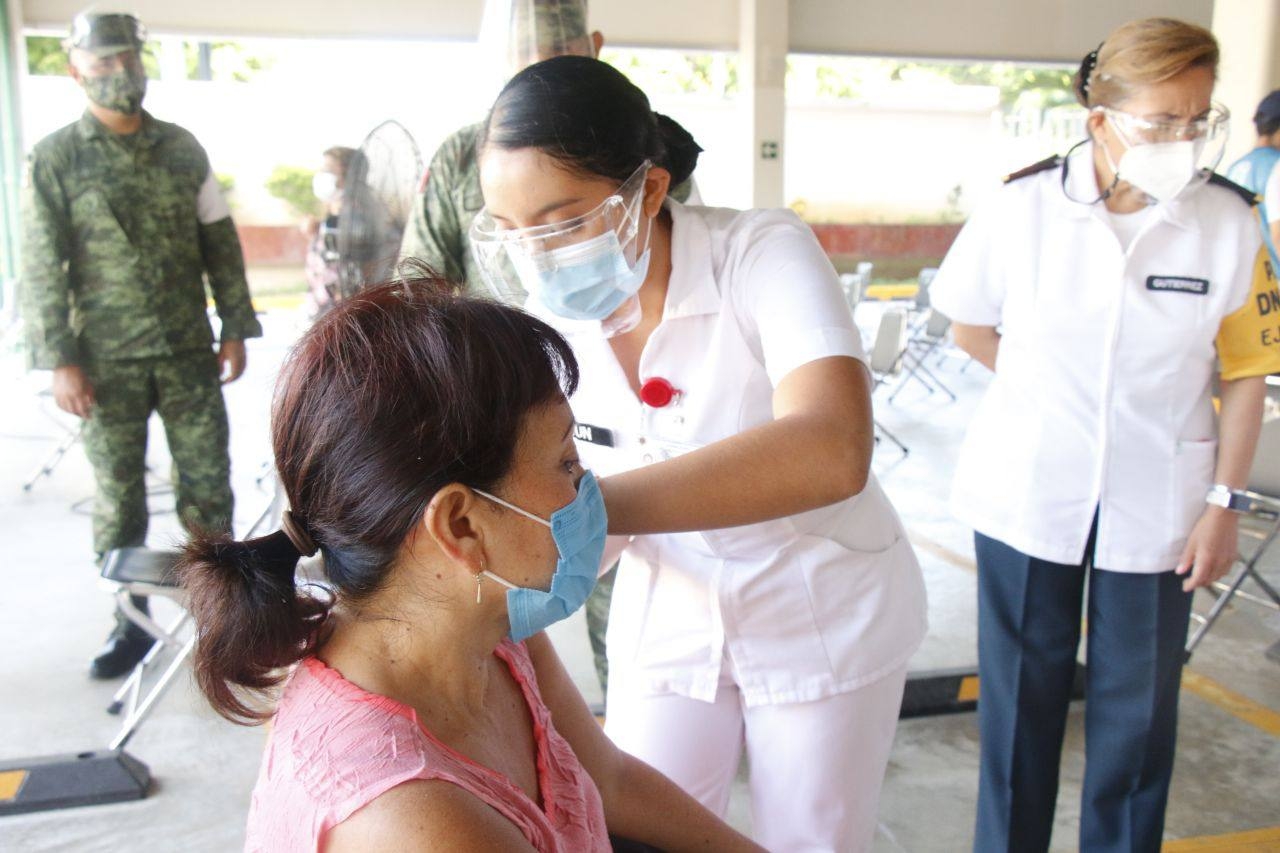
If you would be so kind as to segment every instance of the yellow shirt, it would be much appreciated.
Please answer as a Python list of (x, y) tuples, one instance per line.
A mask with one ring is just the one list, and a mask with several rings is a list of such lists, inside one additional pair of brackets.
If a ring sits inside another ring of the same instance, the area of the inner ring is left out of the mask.
[(1252, 286), (1248, 298), (1243, 305), (1222, 320), (1216, 340), (1216, 347), (1221, 365), (1221, 378), (1226, 381), (1280, 372), (1280, 286), (1266, 247), (1260, 249), (1255, 260)]

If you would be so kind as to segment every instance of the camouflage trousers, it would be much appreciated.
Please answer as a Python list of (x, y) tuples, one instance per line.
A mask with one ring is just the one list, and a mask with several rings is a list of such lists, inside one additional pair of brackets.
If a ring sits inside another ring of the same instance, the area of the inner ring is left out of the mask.
[(229, 429), (216, 358), (211, 351), (161, 358), (98, 362), (84, 366), (97, 400), (84, 432), (85, 448), (97, 482), (93, 526), (93, 549), (101, 555), (112, 548), (144, 545), (148, 524), (145, 476), (148, 419), (154, 410), (161, 417), (172, 458), (172, 479), (178, 516), (185, 529), (229, 530), (233, 509), (228, 448)]
[(601, 576), (586, 603), (585, 610), (589, 641), (592, 649), (595, 668), (603, 692), (607, 695), (608, 673), (608, 665), (606, 645), (606, 636), (614, 585), (619, 564), (615, 563), (605, 574)]

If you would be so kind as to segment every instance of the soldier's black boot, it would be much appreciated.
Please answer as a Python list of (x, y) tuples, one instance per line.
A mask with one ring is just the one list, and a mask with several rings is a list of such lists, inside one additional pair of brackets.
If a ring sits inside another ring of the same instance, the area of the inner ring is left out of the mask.
[[(121, 612), (117, 609), (115, 626), (90, 666), (90, 678), (102, 680), (113, 679), (126, 674), (145, 656), (155, 641), (153, 637), (132, 622)], [(146, 597), (132, 596), (132, 603), (144, 612), (148, 612)]]

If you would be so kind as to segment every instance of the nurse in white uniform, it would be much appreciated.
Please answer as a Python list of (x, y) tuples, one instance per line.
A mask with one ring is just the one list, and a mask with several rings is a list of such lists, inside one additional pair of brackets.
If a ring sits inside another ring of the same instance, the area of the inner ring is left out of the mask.
[(500, 297), (518, 299), (571, 337), (583, 374), (573, 404), (583, 462), (600, 476), (613, 533), (624, 548), (607, 633), (610, 670), (606, 730), (622, 748), (661, 770), (721, 816), (744, 748), (749, 756), (754, 837), (770, 850), (865, 850), (871, 844), (879, 792), (895, 730), (908, 661), (926, 631), (922, 577), (903, 528), (869, 468), (873, 439), (868, 375), (859, 339), (830, 264), (810, 230), (791, 211), (738, 211), (679, 205), (666, 190), (691, 174), (699, 148), (679, 126), (652, 112), (643, 93), (607, 64), (578, 57), (560, 57), (531, 67), (512, 79), (493, 108), (478, 150), (486, 207), (471, 230), (478, 261)]
[[(1280, 294), (1254, 218), (1252, 194), (1212, 174), (1226, 138), (1226, 111), (1211, 104), (1219, 48), (1208, 30), (1167, 18), (1124, 24), (1085, 60), (1077, 82), (1091, 138), (1068, 153), (1018, 173), (966, 223), (930, 291), (933, 305), (953, 319), (956, 342), (996, 374), (972, 421), (958, 461), (953, 500), (956, 515), (974, 527), (978, 565), (981, 764), (975, 850), (1032, 853), (1049, 847), (1058, 783), (1058, 768), (1083, 611), (1087, 621), (1086, 762), (1078, 846), (1086, 852), (1159, 850), (1176, 738), (1177, 702), (1192, 590), (1222, 577), (1236, 555), (1236, 518), (1226, 505), (1246, 481), (1261, 421), (1265, 374), (1280, 369)], [(1221, 413), (1216, 419), (1211, 387), (1220, 381)]]

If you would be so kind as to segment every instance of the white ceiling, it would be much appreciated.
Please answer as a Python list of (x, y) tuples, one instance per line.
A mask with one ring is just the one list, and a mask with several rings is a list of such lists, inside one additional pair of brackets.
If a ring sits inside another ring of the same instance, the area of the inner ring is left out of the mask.
[[(1179, 17), (1208, 26), (1211, 21), (1214, 0), (918, 0), (790, 0), (790, 43), (792, 51), (926, 57), (993, 58), (1056, 61), (1077, 59), (1121, 21), (1158, 14)], [(128, 0), (122, 3), (96, 3), (97, 9), (123, 8), (138, 14), (153, 32), (217, 36), (285, 36), (474, 39), (484, 0), (364, 0), (358, 3), (320, 2), (313, 0)], [(591, 0), (591, 23), (615, 45), (737, 49), (739, 0)], [(90, 0), (18, 0), (26, 27), (64, 30), (71, 17), (85, 8)]]

